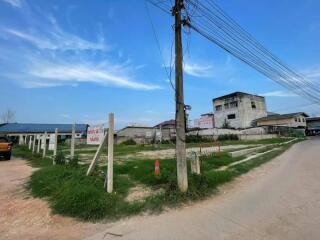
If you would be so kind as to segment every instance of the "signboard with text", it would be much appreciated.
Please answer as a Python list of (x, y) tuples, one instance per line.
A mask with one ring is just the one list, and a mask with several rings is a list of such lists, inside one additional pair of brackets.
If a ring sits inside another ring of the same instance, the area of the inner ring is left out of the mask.
[(104, 127), (102, 123), (101, 125), (97, 125), (88, 127), (87, 134), (87, 144), (90, 145), (98, 145), (103, 141), (104, 133)]

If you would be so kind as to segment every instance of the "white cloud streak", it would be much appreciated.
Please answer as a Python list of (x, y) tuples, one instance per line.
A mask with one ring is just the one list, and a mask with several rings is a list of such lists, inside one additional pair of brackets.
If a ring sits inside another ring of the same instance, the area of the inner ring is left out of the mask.
[[(0, 47), (0, 55), (9, 55), (1, 58), (6, 59), (16, 59), (13, 61), (5, 61), (9, 66), (2, 68), (7, 70), (0, 73), (1, 75), (18, 82), (25, 88), (40, 88), (57, 87), (66, 85), (71, 86), (76, 86), (82, 83), (92, 83), (104, 86), (109, 86), (139, 90), (153, 90), (162, 88), (153, 84), (138, 82), (134, 80), (134, 73), (146, 66), (143, 64), (133, 65), (130, 60), (115, 59), (111, 51), (115, 50), (105, 44), (103, 31), (95, 32), (97, 41), (92, 41), (86, 40), (76, 34), (68, 32), (61, 28), (55, 18), (48, 13), (47, 16), (41, 16), (43, 21), (37, 21), (35, 25), (21, 29), (0, 26), (0, 37), (1, 37), (19, 47), (19, 51), (12, 47), (8, 52), (4, 46)], [(11, 67), (12, 72), (8, 71)], [(16, 44), (18, 40), (20, 44)], [(113, 59), (109, 61), (105, 59)]]
[(25, 32), (7, 28), (3, 30), (3, 31), (21, 40), (26, 41), (34, 45), (39, 49), (60, 50), (100, 50), (105, 51), (110, 49), (103, 43), (96, 43), (87, 41), (75, 35), (67, 33), (59, 29), (50, 32), (45, 34), (47, 36), (41, 36), (41, 34), (37, 33), (30, 34)]
[(293, 93), (281, 91), (270, 91), (272, 92), (268, 92), (260, 94), (259, 95), (267, 97), (297, 97), (297, 95)]
[(31, 67), (29, 74), (35, 78), (42, 80), (47, 80), (49, 84), (58, 85), (70, 84), (88, 82), (94, 83), (105, 86), (113, 86), (133, 89), (140, 90), (151, 90), (160, 89), (160, 87), (156, 85), (140, 83), (131, 80), (127, 77), (122, 75), (115, 70), (116, 72), (112, 69), (105, 70), (86, 65), (79, 65), (57, 64), (49, 64), (41, 65)]
[(23, 7), (22, 6), (22, 4), (21, 0), (2, 0), (5, 2), (9, 4), (14, 7), (19, 8)]
[(212, 77), (213, 75), (213, 69), (211, 65), (202, 65), (194, 63), (185, 63), (184, 68), (185, 73), (192, 76), (196, 77), (200, 77), (205, 78)]

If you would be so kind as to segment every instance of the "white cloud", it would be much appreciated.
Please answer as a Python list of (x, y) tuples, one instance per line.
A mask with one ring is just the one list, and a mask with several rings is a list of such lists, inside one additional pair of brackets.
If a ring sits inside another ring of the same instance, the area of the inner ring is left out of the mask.
[(205, 65), (194, 63), (185, 63), (184, 66), (184, 70), (186, 74), (196, 77), (205, 77), (203, 78), (212, 77), (213, 75), (213, 69), (211, 65)]
[[(66, 85), (71, 86), (76, 86), (81, 83), (91, 83), (98, 84), (102, 86), (110, 86), (140, 90), (151, 90), (160, 89), (161, 87), (148, 83), (142, 83), (134, 80), (134, 74), (146, 66), (145, 64), (134, 65), (131, 60), (126, 59), (122, 56), (118, 58), (113, 56), (117, 55), (118, 50), (112, 48), (105, 44), (104, 36), (101, 25), (98, 31), (93, 30), (91, 36), (95, 36), (96, 41), (93, 40), (89, 41), (75, 34), (62, 29), (55, 18), (51, 14), (43, 15), (40, 20), (33, 21), (33, 25), (24, 27), (23, 30), (0, 25), (0, 37), (3, 37), (10, 44), (15, 47), (0, 46), (0, 75), (5, 78), (16, 81), (25, 88), (40, 88), (57, 87)], [(17, 41), (28, 44), (17, 44)], [(29, 15), (33, 16), (31, 11)], [(36, 20), (38, 16), (34, 16)]]
[(41, 34), (37, 32), (32, 33), (28, 33), (14, 29), (6, 28), (3, 31), (21, 40), (26, 41), (34, 45), (39, 49), (60, 50), (101, 50), (105, 51), (110, 49), (102, 42), (97, 42), (99, 43), (91, 42), (87, 41), (75, 35), (66, 32), (61, 30), (60, 28)]
[(61, 113), (60, 116), (64, 118), (68, 118), (68, 119), (72, 117), (70, 115), (65, 113)]
[(22, 4), (21, 0), (3, 0), (3, 1), (8, 3), (14, 7), (20, 8), (21, 6), (22, 8)]
[[(40, 83), (40, 87), (44, 87), (41, 85), (45, 80), (49, 85), (55, 86), (69, 84), (88, 82), (99, 84), (105, 86), (113, 86), (133, 89), (140, 90), (151, 90), (160, 89), (160, 87), (156, 85), (140, 83), (132, 80), (128, 77), (124, 75), (119, 72), (118, 66), (111, 66), (107, 69), (101, 69), (90, 65), (82, 64), (71, 64), (63, 63), (57, 64), (47, 63), (43, 64), (39, 63), (30, 67), (29, 73), (34, 79), (38, 79)], [(31, 87), (35, 85), (33, 81)], [(119, 69), (123, 71), (125, 69)]]
[(259, 95), (267, 97), (297, 97), (297, 95), (293, 93), (281, 91), (270, 91), (272, 92), (268, 92), (260, 94)]

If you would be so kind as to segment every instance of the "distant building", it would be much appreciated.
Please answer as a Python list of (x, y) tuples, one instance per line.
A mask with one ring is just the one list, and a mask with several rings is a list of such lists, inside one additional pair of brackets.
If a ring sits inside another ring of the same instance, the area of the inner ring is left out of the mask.
[(306, 123), (306, 118), (309, 116), (305, 113), (301, 112), (300, 112), (295, 113), (283, 114), (278, 114), (260, 118), (255, 121), (257, 126), (275, 126), (279, 127), (281, 126), (295, 128), (306, 128), (307, 124)]
[[(56, 128), (58, 129), (59, 134), (71, 135), (72, 129), (72, 124), (48, 124), (26, 123), (9, 123), (4, 125), (0, 126), (0, 134), (11, 135), (21, 135), (38, 134), (42, 134), (46, 131), (49, 135), (50, 134), (54, 133)], [(81, 135), (86, 134), (88, 125), (86, 124), (76, 124), (75, 129), (77, 135)]]
[(155, 130), (153, 127), (141, 126), (128, 126), (116, 132), (116, 143), (119, 144), (126, 141), (130, 140), (134, 140), (135, 142), (139, 144), (150, 143), (154, 140), (155, 136), (156, 135)]
[(176, 123), (177, 122), (173, 119), (169, 120), (168, 120), (160, 123), (154, 126), (154, 128), (161, 128), (159, 127), (163, 128), (166, 128), (175, 129)]
[(267, 115), (265, 99), (264, 97), (250, 94), (242, 92), (236, 92), (216, 98), (213, 99), (214, 119), (215, 127), (219, 128), (223, 128), (227, 125), (232, 128), (239, 129), (249, 128), (253, 125), (253, 121), (259, 118), (266, 117)]
[(214, 115), (211, 111), (211, 113), (208, 113), (202, 114), (200, 118), (194, 120), (194, 128), (206, 129), (210, 129), (215, 127), (214, 120)]
[(307, 129), (307, 134), (310, 135), (315, 135), (320, 134), (320, 117), (310, 117), (306, 119)]

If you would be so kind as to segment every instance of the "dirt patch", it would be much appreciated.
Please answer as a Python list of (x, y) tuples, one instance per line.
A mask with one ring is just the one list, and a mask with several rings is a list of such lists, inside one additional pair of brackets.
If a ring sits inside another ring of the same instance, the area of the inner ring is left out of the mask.
[(152, 196), (158, 195), (164, 192), (164, 190), (162, 189), (155, 190), (151, 188), (140, 184), (130, 189), (128, 195), (125, 200), (129, 202), (133, 202), (142, 201), (146, 198)]
[(0, 161), (0, 239), (60, 239), (81, 239), (88, 235), (92, 234), (99, 229), (100, 224), (85, 223), (77, 221), (71, 218), (63, 217), (58, 215), (52, 214), (46, 201), (32, 197), (25, 189), (25, 184), (34, 169), (27, 165), (25, 161), (16, 159), (9, 161)]

